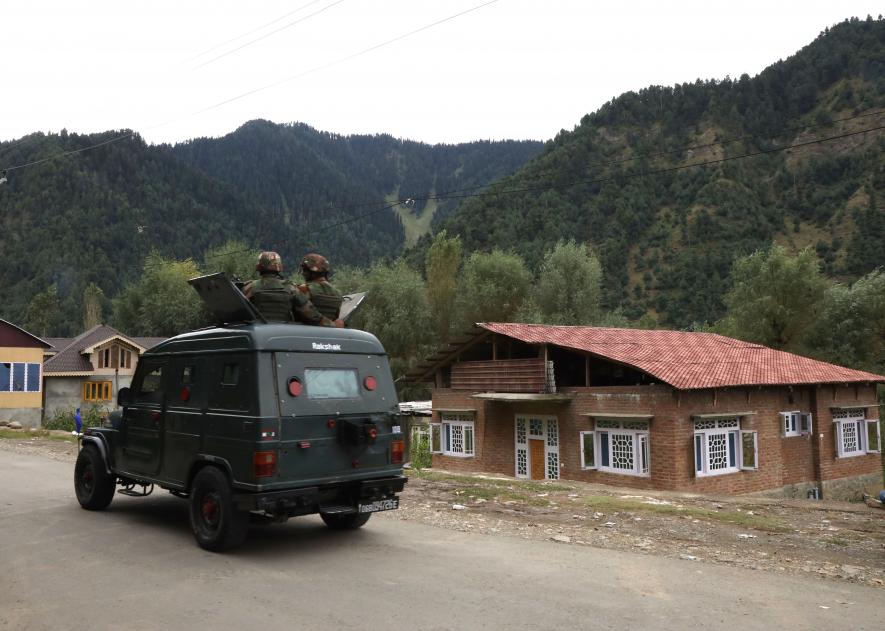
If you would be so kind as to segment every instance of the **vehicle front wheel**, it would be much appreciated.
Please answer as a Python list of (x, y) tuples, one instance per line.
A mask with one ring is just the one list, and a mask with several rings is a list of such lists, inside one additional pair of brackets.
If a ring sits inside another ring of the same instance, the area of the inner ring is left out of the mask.
[(219, 469), (213, 466), (207, 466), (199, 471), (194, 479), (190, 495), (190, 522), (196, 541), (202, 548), (212, 551), (222, 551), (238, 545), (244, 541), (248, 531), (249, 515), (247, 511), (237, 510), (234, 505), (231, 487), (225, 474)]
[(351, 530), (360, 528), (367, 523), (372, 513), (356, 513), (336, 514), (320, 513), (321, 518), (330, 529), (337, 530)]
[(116, 477), (107, 471), (104, 461), (97, 447), (92, 444), (87, 444), (80, 451), (76, 460), (74, 476), (76, 498), (83, 508), (89, 510), (101, 510), (107, 507), (113, 499), (116, 483)]

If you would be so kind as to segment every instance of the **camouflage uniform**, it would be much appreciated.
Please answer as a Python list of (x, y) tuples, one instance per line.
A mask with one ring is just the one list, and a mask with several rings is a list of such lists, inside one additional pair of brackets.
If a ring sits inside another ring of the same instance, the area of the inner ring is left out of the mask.
[(309, 299), (323, 316), (333, 319), (338, 319), (343, 296), (328, 280), (330, 269), (327, 259), (319, 254), (309, 253), (303, 259), (301, 263), (301, 270), (306, 282), (298, 286), (298, 290)]
[(313, 325), (333, 327), (342, 325), (322, 315), (304, 294), (300, 292), (295, 284), (282, 277), (282, 260), (277, 252), (261, 252), (256, 269), (260, 275), (259, 279), (247, 282), (242, 289), (243, 294), (253, 303), (264, 318), (270, 322), (300, 322)]

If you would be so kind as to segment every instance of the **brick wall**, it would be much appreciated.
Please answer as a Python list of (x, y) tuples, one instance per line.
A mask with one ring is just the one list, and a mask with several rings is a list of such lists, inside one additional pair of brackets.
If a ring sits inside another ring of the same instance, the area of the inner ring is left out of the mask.
[[(879, 453), (849, 458), (836, 458), (831, 406), (876, 403), (875, 386), (844, 386), (758, 387), (692, 391), (678, 391), (663, 385), (566, 389), (575, 398), (565, 403), (508, 403), (473, 399), (470, 393), (436, 388), (433, 393), (433, 408), (475, 409), (475, 457), (467, 458), (433, 455), (433, 466), (454, 471), (479, 471), (515, 475), (515, 440), (514, 419), (517, 414), (554, 416), (559, 420), (561, 477), (635, 488), (665, 489), (724, 494), (743, 493), (876, 473), (881, 470)], [(593, 429), (595, 421), (586, 414), (599, 412), (653, 415), (649, 431), (650, 453), (650, 477), (643, 477), (581, 469), (579, 432)], [(755, 412), (742, 418), (741, 429), (757, 431), (758, 470), (703, 477), (695, 477), (693, 446), (693, 415), (742, 413)], [(804, 436), (784, 437), (780, 412), (796, 410), (813, 413), (813, 432)], [(877, 418), (877, 410), (869, 407), (867, 418)], [(434, 412), (434, 421), (440, 420), (440, 412)], [(819, 459), (820, 477), (816, 474)]]

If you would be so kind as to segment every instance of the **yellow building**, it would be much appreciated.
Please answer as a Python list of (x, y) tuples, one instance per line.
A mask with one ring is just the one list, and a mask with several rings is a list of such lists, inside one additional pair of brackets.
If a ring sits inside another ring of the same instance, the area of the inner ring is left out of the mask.
[(43, 401), (42, 370), (44, 350), (50, 348), (50, 344), (20, 328), (0, 318), (0, 421), (17, 421), (25, 427), (36, 427), (40, 425)]

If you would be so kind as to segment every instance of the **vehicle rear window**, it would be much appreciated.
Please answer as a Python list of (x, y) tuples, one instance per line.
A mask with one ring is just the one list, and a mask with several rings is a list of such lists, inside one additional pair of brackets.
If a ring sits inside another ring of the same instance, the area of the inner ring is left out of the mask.
[(305, 382), (307, 397), (311, 399), (335, 399), (358, 398), (360, 394), (356, 369), (305, 369)]

